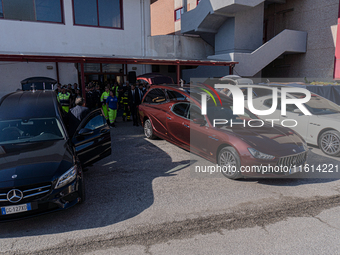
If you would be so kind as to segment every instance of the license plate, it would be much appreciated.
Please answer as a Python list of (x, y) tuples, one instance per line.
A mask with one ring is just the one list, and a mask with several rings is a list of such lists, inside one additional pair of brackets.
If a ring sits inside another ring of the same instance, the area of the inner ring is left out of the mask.
[(4, 215), (13, 214), (28, 211), (32, 210), (31, 205), (31, 203), (26, 203), (28, 204), (15, 205), (11, 206), (1, 207), (1, 214)]

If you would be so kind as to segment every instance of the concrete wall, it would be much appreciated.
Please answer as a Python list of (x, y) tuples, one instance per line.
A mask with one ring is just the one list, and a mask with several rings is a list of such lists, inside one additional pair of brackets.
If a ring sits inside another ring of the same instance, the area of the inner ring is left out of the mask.
[(149, 37), (149, 48), (146, 55), (150, 56), (162, 58), (189, 59), (206, 59), (210, 55), (214, 53), (214, 49), (200, 38), (175, 35), (165, 35), (161, 36), (155, 36)]
[(235, 19), (235, 52), (251, 52), (256, 49), (262, 45), (263, 33), (263, 27), (264, 7), (264, 3), (261, 3), (256, 6), (246, 11), (240, 12), (236, 14)]
[[(59, 80), (61, 84), (78, 83), (78, 73), (76, 67), (74, 63), (58, 63), (59, 73)], [(56, 77), (53, 79), (57, 79)]]
[(264, 4), (262, 3), (255, 7), (235, 14), (236, 17), (228, 18), (219, 29), (217, 34), (215, 36), (215, 55), (236, 52), (240, 52), (247, 53), (253, 51), (262, 45), (263, 29), (263, 20)]
[(218, 32), (215, 36), (215, 55), (223, 54), (233, 52), (235, 48), (235, 18), (229, 18), (220, 28)]
[(286, 55), (276, 60), (264, 69), (262, 73), (264, 77), (306, 77), (309, 81), (318, 80), (333, 80), (334, 63), (335, 45), (336, 31), (339, 7), (339, 0), (287, 0), (285, 4), (281, 4), (269, 5), (265, 12), (265, 19), (268, 20), (267, 37), (269, 39), (285, 29), (293, 29), (308, 32), (307, 49), (307, 54)]
[[(55, 63), (37, 63), (15, 62), (0, 62), (0, 78), (1, 76), (0, 85), (0, 98), (5, 95), (9, 93), (13, 92), (22, 87), (20, 81), (30, 77), (39, 76), (48, 77), (57, 80), (56, 66)], [(64, 74), (60, 81), (63, 84), (78, 82), (77, 74), (77, 70), (75, 69), (74, 64), (59, 63), (59, 72)], [(54, 69), (47, 69), (47, 66), (52, 66)]]
[(286, 29), (266, 43), (261, 46), (254, 51), (250, 53), (242, 53), (238, 52), (211, 56), (208, 58), (213, 59), (228, 61), (234, 61), (240, 63), (235, 66), (234, 70), (238, 75), (248, 77), (252, 77), (260, 72), (265, 67), (271, 62), (279, 57), (285, 53), (296, 53), (306, 53), (307, 37), (307, 33), (303, 31), (289, 30)]
[(199, 66), (195, 69), (190, 69), (182, 70), (182, 79), (186, 81), (187, 82), (189, 82), (191, 78), (219, 78), (225, 76), (229, 74), (229, 67), (219, 66)]

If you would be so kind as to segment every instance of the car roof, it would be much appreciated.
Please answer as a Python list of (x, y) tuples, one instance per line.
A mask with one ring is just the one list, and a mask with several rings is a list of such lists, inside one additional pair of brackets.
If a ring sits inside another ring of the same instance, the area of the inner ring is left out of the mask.
[[(267, 89), (274, 88), (274, 87), (278, 88), (282, 88), (283, 86), (272, 85), (262, 84), (255, 84), (251, 85), (243, 84), (240, 84), (236, 85), (232, 85), (234, 86), (242, 88), (252, 88)], [(285, 86), (283, 87), (287, 87), (289, 86)]]
[(216, 91), (211, 91), (209, 87), (205, 86), (192, 85), (186, 84), (182, 86), (184, 87), (180, 87), (176, 84), (167, 85), (155, 85), (150, 88), (151, 89), (149, 90), (158, 88), (165, 89), (169, 89), (180, 92), (181, 93), (186, 95), (189, 99), (196, 101), (199, 105), (201, 97), (200, 94), (204, 91), (200, 89), (203, 88), (209, 91), (213, 95), (217, 95), (214, 93), (218, 93), (219, 96), (225, 101), (232, 102), (232, 99), (226, 95), (222, 93), (219, 93)]
[(146, 78), (161, 77), (169, 77), (158, 73), (146, 73), (138, 76), (137, 77), (137, 78), (144, 77), (142, 78)]
[(0, 120), (21, 119), (39, 118), (50, 117), (55, 117), (59, 116), (56, 95), (54, 91), (34, 91), (36, 92), (28, 91), (19, 91), (7, 95), (2, 98), (0, 102)]
[(38, 82), (55, 83), (57, 83), (57, 80), (47, 77), (29, 77), (31, 78), (27, 78), (21, 81), (21, 84), (31, 83)]

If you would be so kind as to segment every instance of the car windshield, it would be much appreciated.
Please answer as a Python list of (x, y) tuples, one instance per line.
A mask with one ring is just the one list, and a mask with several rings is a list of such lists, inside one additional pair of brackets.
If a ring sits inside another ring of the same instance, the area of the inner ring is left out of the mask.
[(221, 120), (227, 120), (229, 124), (225, 124), (229, 126), (231, 119), (233, 123), (238, 122), (243, 122), (243, 120), (252, 119), (258, 119), (258, 117), (253, 114), (248, 110), (245, 107), (244, 112), (245, 113), (241, 115), (237, 115), (233, 114), (233, 106), (230, 104), (223, 104), (223, 106), (216, 106), (211, 104), (209, 105), (208, 103), (207, 108), (207, 115), (211, 123), (218, 119)]
[(30, 119), (4, 120), (0, 121), (0, 145), (7, 144), (21, 143), (32, 142), (45, 141), (65, 139), (65, 135), (61, 126), (60, 122), (55, 118), (33, 118)]
[[(315, 94), (312, 94), (311, 99), (306, 103), (305, 104), (309, 111), (314, 115), (325, 115), (329, 114), (340, 113), (340, 106), (339, 106), (331, 101), (324, 98)], [(302, 98), (306, 96), (304, 94), (296, 93), (291, 93), (294, 97)]]
[[(240, 115), (233, 115), (233, 100), (220, 93), (219, 94), (221, 101), (221, 103), (213, 94), (211, 91), (210, 95), (207, 95), (207, 116), (210, 122), (213, 123), (214, 119), (227, 120), (229, 124), (222, 124), (225, 125), (230, 125), (231, 119), (233, 123), (238, 122), (242, 122), (246, 119), (258, 119), (258, 117), (250, 112), (248, 109), (244, 108), (244, 114)], [(201, 103), (201, 96), (200, 91), (196, 88), (186, 91), (189, 95), (200, 103)]]
[(316, 96), (312, 96), (309, 102), (305, 104), (307, 105), (307, 107), (312, 114), (317, 115), (324, 115), (329, 114), (340, 113), (340, 106), (322, 97)]

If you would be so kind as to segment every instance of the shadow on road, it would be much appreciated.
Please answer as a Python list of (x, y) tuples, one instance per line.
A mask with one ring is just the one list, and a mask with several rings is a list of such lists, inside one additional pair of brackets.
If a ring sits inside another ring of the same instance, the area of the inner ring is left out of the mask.
[[(154, 204), (153, 181), (158, 178), (165, 178), (173, 176), (179, 171), (197, 162), (189, 159), (175, 163), (168, 154), (144, 138), (141, 127), (133, 127), (131, 123), (118, 123), (117, 128), (111, 129), (112, 139), (112, 155), (91, 167), (85, 173), (87, 201), (83, 204), (75, 206), (68, 210), (27, 219), (1, 224), (0, 238), (9, 238), (56, 234), (80, 230), (87, 230), (109, 226), (137, 216)], [(254, 182), (265, 185), (280, 186), (295, 186), (316, 183), (325, 183), (338, 180), (340, 173), (335, 176), (316, 173), (298, 173), (292, 178), (281, 178), (271, 179), (255, 178), (239, 180), (239, 182), (249, 183)], [(313, 148), (309, 155), (308, 164), (339, 164), (338, 158), (331, 158), (323, 156)]]
[(182, 169), (190, 166), (190, 160), (178, 162), (173, 162), (170, 156), (165, 152), (154, 145), (144, 138), (141, 128), (132, 127), (125, 125), (125, 127), (116, 128), (111, 130), (113, 147), (111, 156), (97, 163), (91, 167), (84, 173), (86, 184), (86, 200), (83, 204), (75, 206), (67, 210), (12, 222), (1, 223), (0, 238), (10, 238), (26, 236), (55, 234), (79, 230), (83, 230), (108, 226), (134, 217), (150, 207), (154, 202), (154, 196), (152, 183), (156, 178), (173, 176)]

